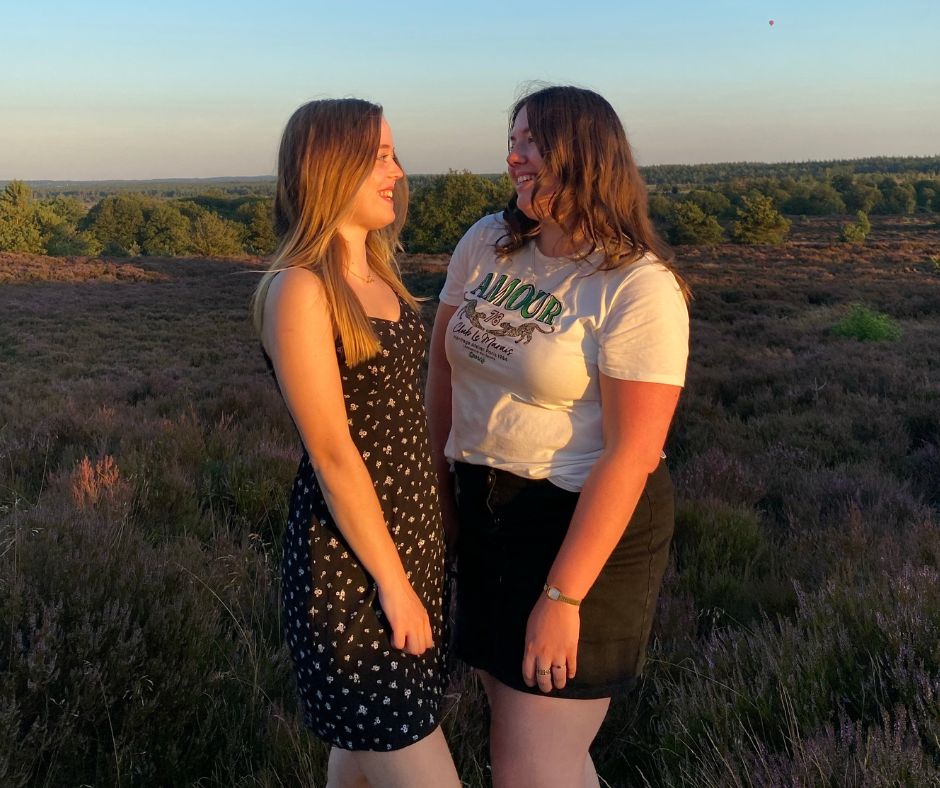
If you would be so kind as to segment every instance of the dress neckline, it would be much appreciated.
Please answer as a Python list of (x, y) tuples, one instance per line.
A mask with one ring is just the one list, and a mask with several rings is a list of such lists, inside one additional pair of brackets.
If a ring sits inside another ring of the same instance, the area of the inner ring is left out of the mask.
[(399, 310), (398, 317), (395, 319), (383, 318), (366, 314), (367, 318), (371, 321), (394, 324), (393, 325), (400, 323), (404, 315), (404, 305), (400, 296), (396, 292), (396, 299), (398, 302)]

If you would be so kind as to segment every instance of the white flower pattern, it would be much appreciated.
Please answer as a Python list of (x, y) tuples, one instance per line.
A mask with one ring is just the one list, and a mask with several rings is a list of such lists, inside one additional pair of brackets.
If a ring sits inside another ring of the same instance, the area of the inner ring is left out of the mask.
[[(439, 713), (447, 678), (445, 656), (438, 646), (417, 658), (390, 647), (387, 625), (372, 578), (361, 567), (333, 522), (307, 454), (303, 454), (292, 494), (282, 564), (286, 638), (293, 656), (306, 726), (328, 743), (351, 750), (394, 750), (418, 741), (439, 725)], [(399, 322), (372, 320), (383, 347), (381, 364), (364, 364), (350, 372), (339, 346), (337, 350), (350, 432), (369, 471), (381, 506), (405, 568), (430, 614), (435, 644), (446, 643), (443, 620), (443, 573), (444, 547), (420, 382), (425, 334), (419, 317), (402, 303)]]

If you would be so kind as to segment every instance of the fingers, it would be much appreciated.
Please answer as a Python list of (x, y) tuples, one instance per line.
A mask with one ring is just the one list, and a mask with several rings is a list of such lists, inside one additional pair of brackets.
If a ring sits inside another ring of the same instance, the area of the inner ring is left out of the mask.
[(404, 593), (380, 595), (380, 603), (387, 618), (390, 632), (389, 642), (393, 648), (417, 656), (434, 646), (433, 631), (428, 613), (420, 599), (408, 585)]
[(568, 671), (564, 658), (559, 660), (539, 659), (534, 660), (534, 683), (526, 682), (528, 686), (537, 685), (542, 692), (549, 693), (553, 690), (561, 690), (567, 685)]
[(537, 661), (535, 673), (537, 686), (544, 693), (550, 693), (554, 687), (551, 668), (543, 665), (544, 663)]
[(393, 646), (413, 655), (418, 656), (422, 654), (428, 649), (434, 647), (433, 636), (430, 627), (429, 621), (426, 621), (424, 626), (408, 633), (405, 637), (405, 642), (404, 646), (396, 646), (393, 639)]
[[(537, 686), (543, 692), (548, 693), (555, 689), (560, 690), (565, 687), (569, 679), (574, 678), (575, 670), (567, 657), (559, 657), (553, 660), (545, 656), (536, 657), (532, 652), (527, 650), (523, 663), (522, 671), (524, 683), (530, 687)], [(572, 654), (572, 658), (576, 658), (576, 654)]]
[(535, 686), (536, 682), (536, 662), (534, 654), (527, 648), (524, 656), (522, 668), (523, 678), (524, 683), (529, 687)]
[(544, 693), (562, 689), (574, 678), (577, 668), (577, 649), (579, 637), (580, 619), (576, 608), (549, 600), (543, 597), (535, 605), (527, 623), (525, 647), (522, 665), (523, 679), (527, 687), (536, 687)]
[(425, 627), (424, 625), (425, 633), (425, 641), (427, 645), (427, 648), (434, 648), (434, 642), (433, 633), (428, 615), (425, 612)]

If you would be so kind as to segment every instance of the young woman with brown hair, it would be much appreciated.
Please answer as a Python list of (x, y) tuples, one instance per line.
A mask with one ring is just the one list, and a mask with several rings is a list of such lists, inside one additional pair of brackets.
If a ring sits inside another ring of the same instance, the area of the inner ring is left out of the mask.
[(279, 386), (304, 444), (304, 453), (292, 491), (282, 566), (286, 637), (294, 660), (306, 725), (330, 745), (328, 786), (434, 787), (460, 785), (439, 725), (440, 706), (446, 683), (442, 621), (444, 544), (422, 398), (417, 382), (424, 353), (424, 334), (417, 305), (400, 280), (392, 257), (406, 212), (407, 187), (381, 107), (356, 99), (312, 101), (299, 108), (286, 125), (279, 152), (275, 216), (279, 245), (269, 272), (261, 279), (253, 304), (254, 318)]
[(661, 452), (684, 380), (688, 348), (687, 291), (668, 266), (670, 251), (658, 238), (647, 215), (646, 193), (620, 120), (607, 101), (589, 90), (552, 86), (524, 96), (512, 110), (507, 163), (516, 192), (505, 211), (479, 220), (460, 241), (450, 262), (432, 337), (428, 398), (431, 432), (446, 517), (459, 521), (456, 653), (479, 671), (491, 708), (491, 758), (495, 788), (598, 786), (588, 749), (606, 714), (612, 696), (630, 688), (641, 670), (673, 529), (673, 490)]

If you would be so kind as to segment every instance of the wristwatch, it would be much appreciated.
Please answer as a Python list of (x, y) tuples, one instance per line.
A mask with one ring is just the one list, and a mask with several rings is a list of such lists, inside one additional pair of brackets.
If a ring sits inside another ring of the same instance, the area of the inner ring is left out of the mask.
[(562, 602), (576, 607), (580, 606), (582, 600), (572, 598), (562, 594), (559, 588), (545, 583), (543, 590), (548, 598), (553, 601)]

